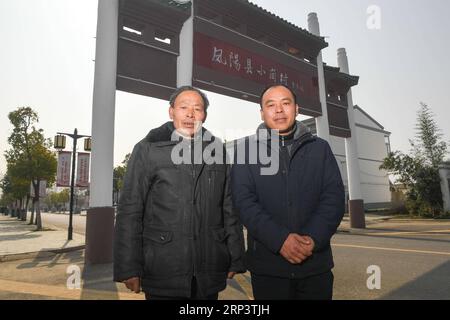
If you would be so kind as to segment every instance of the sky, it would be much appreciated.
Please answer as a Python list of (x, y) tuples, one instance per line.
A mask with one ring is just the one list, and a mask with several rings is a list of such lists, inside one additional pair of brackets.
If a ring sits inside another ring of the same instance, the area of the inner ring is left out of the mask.
[[(391, 149), (406, 152), (410, 149), (408, 139), (413, 137), (417, 110), (421, 101), (427, 103), (434, 113), (446, 141), (450, 141), (450, 81), (446, 78), (450, 73), (450, 20), (447, 16), (450, 11), (450, 1), (446, 0), (301, 0), (253, 0), (260, 6), (303, 28), (307, 28), (307, 16), (309, 12), (317, 12), (322, 32), (330, 46), (323, 51), (324, 60), (327, 64), (337, 66), (336, 52), (338, 48), (345, 47), (349, 58), (350, 73), (360, 77), (360, 84), (353, 89), (353, 101), (391, 132)], [(38, 112), (40, 118), (39, 127), (44, 129), (46, 137), (52, 137), (58, 132), (72, 132), (77, 127), (80, 134), (91, 134), (91, 125), (97, 9), (97, 0), (0, 0), (0, 175), (7, 170), (3, 153), (8, 148), (7, 139), (12, 129), (7, 117), (8, 113), (22, 106), (29, 106)], [(114, 163), (119, 164), (138, 141), (150, 131), (168, 120), (168, 102), (117, 91), (116, 102), (115, 142)], [(205, 127), (222, 138), (233, 138), (253, 133), (260, 121), (258, 105), (211, 93), (207, 93), (211, 103)], [(369, 28), (367, 22), (373, 15), (367, 10), (373, 6), (380, 9), (379, 29)]]

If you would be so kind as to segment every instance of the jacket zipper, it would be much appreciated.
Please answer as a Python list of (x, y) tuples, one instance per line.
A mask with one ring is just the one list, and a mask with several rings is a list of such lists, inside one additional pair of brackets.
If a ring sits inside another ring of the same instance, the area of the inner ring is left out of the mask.
[[(286, 181), (286, 201), (288, 212), (288, 225), (291, 225), (291, 216), (290, 199), (289, 201), (290, 196), (289, 189), (290, 191), (289, 184), (289, 179), (290, 167), (289, 162), (285, 161), (287, 160), (290, 161), (290, 159), (279, 159), (283, 161), (282, 162)], [(288, 151), (284, 145), (284, 137), (282, 141), (282, 146), (283, 150), (280, 150), (284, 156), (285, 157), (290, 157), (290, 155)]]
[(196, 277), (197, 272), (196, 268), (197, 262), (195, 243), (195, 225), (194, 221), (195, 215), (195, 166), (193, 162), (192, 167), (192, 181), (193, 185), (192, 190), (192, 199), (191, 203), (192, 211), (191, 222), (192, 242), (191, 242), (193, 254), (193, 277)]
[[(283, 161), (283, 165), (286, 171), (286, 190), (287, 198), (288, 218), (288, 224), (291, 225), (292, 216), (291, 211), (292, 211), (291, 207), (291, 203), (289, 191), (290, 190), (289, 185), (289, 172), (290, 174), (292, 160), (294, 156), (304, 145), (310, 139), (306, 139), (306, 140), (300, 142), (300, 145), (294, 151), (293, 149), (291, 154), (288, 150), (284, 150), (287, 152), (288, 160), (287, 166), (286, 168), (286, 163), (287, 162)], [(284, 137), (282, 137), (282, 142), (283, 148), (285, 144)]]

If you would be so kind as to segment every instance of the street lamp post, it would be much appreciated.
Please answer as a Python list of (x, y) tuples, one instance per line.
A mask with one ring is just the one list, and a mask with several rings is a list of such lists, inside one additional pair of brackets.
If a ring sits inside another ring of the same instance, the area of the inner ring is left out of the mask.
[(70, 201), (70, 210), (69, 219), (68, 236), (68, 240), (73, 240), (73, 212), (74, 198), (75, 176), (76, 156), (77, 140), (81, 138), (87, 138), (84, 145), (85, 147), (85, 151), (90, 151), (90, 140), (91, 136), (83, 135), (78, 135), (78, 131), (79, 130), (75, 129), (73, 134), (67, 133), (60, 133), (58, 132), (55, 138), (55, 149), (65, 149), (65, 139), (62, 139), (63, 136), (67, 136), (73, 138), (72, 166), (71, 170)]

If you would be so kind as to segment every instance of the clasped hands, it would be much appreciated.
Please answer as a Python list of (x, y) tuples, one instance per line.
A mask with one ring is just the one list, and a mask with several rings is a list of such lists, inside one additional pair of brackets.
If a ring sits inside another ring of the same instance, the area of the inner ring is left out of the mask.
[(315, 244), (312, 238), (308, 236), (301, 235), (293, 233), (289, 234), (282, 247), (280, 253), (284, 258), (292, 264), (300, 264), (311, 256), (313, 252)]

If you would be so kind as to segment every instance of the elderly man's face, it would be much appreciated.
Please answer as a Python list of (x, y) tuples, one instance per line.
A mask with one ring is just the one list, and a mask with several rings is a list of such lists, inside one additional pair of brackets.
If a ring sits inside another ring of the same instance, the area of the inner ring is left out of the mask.
[(286, 88), (282, 86), (273, 87), (266, 91), (262, 98), (262, 102), (261, 117), (267, 127), (270, 129), (278, 130), (281, 136), (289, 133), (294, 125), (296, 117), (298, 114), (298, 106), (295, 102), (292, 93)]
[(174, 107), (169, 107), (169, 114), (172, 121), (173, 119), (174, 126), (177, 131), (184, 136), (189, 136), (191, 137), (201, 128), (202, 124), (206, 119), (206, 114), (203, 100), (199, 93), (192, 91), (185, 91), (179, 94), (174, 103)]

